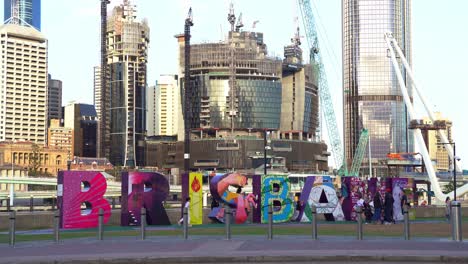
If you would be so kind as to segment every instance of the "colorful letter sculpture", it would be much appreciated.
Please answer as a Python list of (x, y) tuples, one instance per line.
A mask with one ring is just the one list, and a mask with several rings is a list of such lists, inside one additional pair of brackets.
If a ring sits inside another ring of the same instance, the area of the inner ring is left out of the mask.
[(305, 206), (302, 206), (297, 218), (296, 221), (307, 222), (311, 221), (312, 216), (311, 213), (311, 207), (315, 205), (318, 214), (325, 214), (325, 218), (330, 221), (344, 221), (344, 216), (343, 211), (330, 176), (309, 176), (306, 180), (299, 201)]
[[(111, 214), (111, 209), (107, 200), (103, 198), (107, 188), (106, 178), (100, 172), (88, 171), (60, 171), (58, 175), (58, 184), (57, 188), (58, 206), (60, 211), (61, 227), (65, 229), (78, 228), (88, 228), (97, 227), (98, 223), (98, 214), (101, 207), (104, 211), (104, 223), (107, 223)], [(80, 209), (82, 205), (86, 206), (85, 210)]]
[[(252, 206), (256, 208), (257, 204), (256, 199), (254, 194), (250, 194), (246, 195), (241, 193), (233, 193), (228, 190), (229, 186), (240, 188), (244, 187), (247, 183), (247, 177), (237, 173), (229, 173), (222, 175), (218, 175), (212, 178), (210, 184), (210, 190), (212, 197), (221, 203), (226, 204), (236, 211), (232, 213), (235, 217), (235, 223), (239, 224), (244, 223), (247, 219), (247, 212), (251, 212)], [(210, 214), (210, 219), (215, 219), (221, 222), (224, 222), (224, 209), (220, 207), (214, 209)]]
[(189, 187), (190, 206), (189, 210), (190, 220), (190, 224), (195, 225), (201, 225), (203, 221), (203, 208), (202, 179), (202, 173), (191, 172), (189, 175)]
[(273, 222), (276, 223), (289, 221), (293, 214), (294, 213), (292, 200), (289, 197), (290, 188), (290, 184), (287, 176), (283, 175), (267, 175), (262, 177), (262, 190), (261, 203), (262, 207), (261, 222), (266, 224), (268, 221), (268, 206), (273, 204)]
[(152, 172), (124, 172), (122, 173), (121, 224), (122, 226), (141, 225), (141, 208), (146, 208), (146, 221), (148, 225), (171, 225), (163, 204), (169, 193), (169, 183), (165, 176), (161, 174)]

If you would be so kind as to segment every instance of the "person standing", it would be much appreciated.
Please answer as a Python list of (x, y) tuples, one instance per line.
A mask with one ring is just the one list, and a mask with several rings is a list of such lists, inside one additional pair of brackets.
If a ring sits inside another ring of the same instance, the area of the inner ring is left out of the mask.
[[(186, 201), (184, 205), (184, 208), (187, 208), (187, 218), (188, 226), (191, 226), (190, 221), (190, 197), (188, 197), (187, 196)], [(178, 224), (181, 225), (183, 223), (184, 219), (183, 217), (179, 220)]]
[(451, 201), (449, 197), (446, 197), (445, 204), (445, 215), (448, 221), (450, 221), (451, 213)]
[(384, 220), (385, 224), (390, 224), (394, 222), (393, 219), (393, 211), (394, 199), (390, 188), (387, 188), (386, 191), (384, 201)]
[(374, 208), (374, 212), (373, 221), (377, 222), (376, 223), (380, 222), (382, 224), (383, 222), (381, 218), (381, 215), (383, 207), (382, 198), (379, 191), (377, 190), (374, 196), (373, 200)]
[(404, 208), (406, 205), (409, 209), (409, 205), (406, 193), (403, 189), (401, 199), (401, 206), (402, 214), (404, 214)]

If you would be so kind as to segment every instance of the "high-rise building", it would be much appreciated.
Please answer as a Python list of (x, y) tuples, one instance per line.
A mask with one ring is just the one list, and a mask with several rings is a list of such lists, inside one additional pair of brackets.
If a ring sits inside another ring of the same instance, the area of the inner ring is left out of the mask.
[[(422, 130), (422, 133), (427, 146), (430, 157), (433, 162), (435, 161), (435, 167), (437, 171), (451, 171), (453, 168), (453, 162), (450, 158), (447, 151), (442, 143), (442, 141), (438, 134), (437, 130)], [(436, 125), (440, 127), (445, 127), (445, 133), (449, 142), (453, 142), (452, 137), (452, 121), (446, 118), (444, 118), (440, 112), (435, 112)], [(430, 119), (427, 117), (423, 119), (424, 123), (432, 125)]]
[(73, 155), (80, 157), (96, 157), (97, 155), (96, 149), (97, 141), (97, 115), (94, 105), (85, 104), (71, 103), (64, 107), (64, 127), (73, 129), (73, 151), (74, 149)]
[(47, 132), (46, 128), (47, 124), (47, 84), (48, 80), (47, 53), (47, 40), (43, 34), (31, 27), (27, 27), (14, 24), (5, 24), (0, 27), (0, 38), (1, 44), (0, 51), (1, 55), (0, 66), (2, 73), (0, 76), (0, 141), (31, 141), (41, 146), (45, 146)]
[(50, 73), (48, 76), (48, 99), (47, 97), (48, 105), (48, 116), (49, 124), (51, 119), (61, 119), (63, 115), (62, 112), (62, 82), (63, 81), (59, 80), (52, 79)]
[(178, 120), (180, 113), (180, 93), (178, 85), (178, 75), (161, 75), (155, 86), (149, 87), (147, 97), (147, 108), (148, 112), (147, 117), (147, 136), (166, 136), (177, 135), (178, 131)]
[(98, 120), (101, 120), (101, 104), (100, 106), (101, 98), (101, 68), (100, 66), (96, 66), (93, 68), (94, 76), (94, 94), (93, 103), (95, 107), (97, 114)]
[(61, 126), (61, 120), (57, 119), (51, 119), (50, 124), (48, 128), (48, 147), (51, 148), (67, 150), (68, 154), (67, 155), (67, 160), (72, 160), (74, 151), (73, 150), (73, 129)]
[(136, 8), (127, 0), (123, 4), (114, 8), (107, 25), (107, 77), (108, 75), (107, 86), (110, 96), (102, 99), (109, 100), (105, 103), (110, 108), (106, 109), (110, 118), (107, 125), (110, 142), (107, 146), (111, 164), (131, 167), (144, 165), (144, 144), (146, 125), (145, 95), (147, 83), (147, 62), (149, 38), (149, 29), (146, 19), (139, 23), (136, 19)]
[(302, 51), (300, 45), (299, 28), (292, 44), (284, 47), (284, 54), (282, 78), (282, 93), (281, 116), (281, 123), (280, 127), (283, 138), (294, 139), (301, 139), (316, 140), (315, 136), (319, 120), (318, 115), (319, 103), (317, 77), (314, 74), (313, 67), (309, 64), (303, 64)]
[[(407, 129), (408, 121), (406, 109), (393, 67), (388, 54), (388, 49), (384, 37), (385, 32), (392, 32), (409, 62), (411, 63), (412, 48), (411, 43), (411, 0), (342, 0), (343, 68), (343, 99), (345, 158), (348, 164), (352, 162), (362, 129), (368, 129), (370, 138), (372, 164), (378, 176), (383, 176), (386, 171), (385, 159), (387, 153), (396, 153), (413, 152), (413, 133)], [(362, 168), (368, 167), (368, 158), (365, 158)]]
[[(41, 0), (4, 0), (4, 21), (8, 20), (8, 19), (12, 18), (14, 13), (17, 12), (19, 20), (19, 24), (22, 25), (28, 24), (32, 26), (36, 29), (40, 31), (41, 29)], [(16, 6), (13, 5), (16, 3)]]

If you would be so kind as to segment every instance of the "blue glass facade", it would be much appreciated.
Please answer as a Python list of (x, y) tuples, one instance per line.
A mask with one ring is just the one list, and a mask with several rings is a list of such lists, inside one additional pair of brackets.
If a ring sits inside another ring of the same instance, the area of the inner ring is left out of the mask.
[[(25, 22), (40, 31), (41, 29), (41, 0), (18, 0), (19, 4), (18, 8), (20, 20), (20, 24), (24, 24)], [(11, 5), (13, 0), (4, 0), (4, 21), (9, 19), (12, 15)]]

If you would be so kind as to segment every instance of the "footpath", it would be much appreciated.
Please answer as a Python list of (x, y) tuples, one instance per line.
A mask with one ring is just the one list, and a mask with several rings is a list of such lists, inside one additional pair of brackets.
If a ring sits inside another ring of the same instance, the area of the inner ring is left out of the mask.
[(390, 262), (449, 263), (468, 263), (468, 242), (456, 242), (446, 239), (417, 238), (412, 240), (406, 241), (399, 238), (370, 237), (360, 241), (353, 237), (320, 237), (315, 241), (309, 236), (274, 236), (274, 240), (269, 240), (264, 236), (233, 236), (231, 240), (226, 240), (221, 233), (219, 236), (192, 236), (185, 240), (180, 236), (162, 237), (158, 236), (150, 237), (145, 240), (139, 240), (135, 237), (114, 237), (99, 241), (94, 238), (70, 239), (61, 241), (58, 245), (50, 241), (32, 242), (21, 242), (12, 247), (6, 244), (0, 244), (0, 263), (17, 263), (22, 264), (37, 263), (50, 264), (88, 263), (92, 264), (129, 263), (143, 264), (154, 263), (301, 263), (324, 262), (363, 263)]

